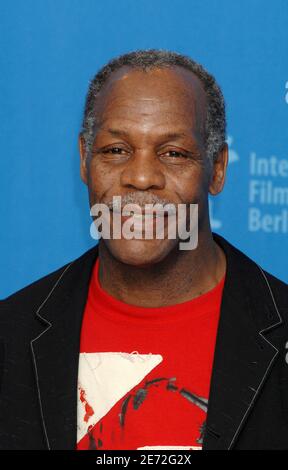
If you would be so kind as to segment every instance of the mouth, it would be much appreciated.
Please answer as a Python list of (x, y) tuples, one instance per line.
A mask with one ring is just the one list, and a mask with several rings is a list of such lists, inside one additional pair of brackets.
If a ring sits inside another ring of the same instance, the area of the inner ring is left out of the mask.
[(121, 221), (121, 227), (126, 221), (131, 220), (131, 231), (136, 234), (142, 233), (148, 231), (151, 233), (155, 233), (157, 225), (160, 223), (160, 219), (163, 219), (163, 228), (166, 228), (167, 223), (168, 219), (168, 215), (167, 212), (160, 213), (156, 213), (152, 211), (145, 211), (141, 214), (137, 213), (132, 213), (128, 215), (123, 215), (121, 211), (113, 209), (109, 211), (114, 215), (118, 217)]
[[(131, 211), (129, 215), (125, 215), (124, 217), (128, 217), (141, 218), (149, 218), (149, 217), (153, 218), (158, 218), (165, 217), (169, 215), (176, 215), (178, 211), (174, 210), (168, 210), (162, 211), (156, 210), (152, 211), (143, 209), (141, 213)], [(119, 214), (123, 215), (123, 210), (121, 210), (113, 208), (108, 209), (113, 213), (119, 215)]]
[[(168, 217), (164, 215), (160, 223), (160, 217), (155, 216), (155, 214), (148, 214), (150, 215), (139, 216), (135, 216), (130, 220), (133, 224), (133, 232), (136, 233), (145, 234), (145, 238), (149, 232), (154, 239), (155, 239), (157, 226), (161, 223), (161, 231), (166, 228)], [(129, 217), (122, 216), (122, 224), (131, 217), (127, 216)]]

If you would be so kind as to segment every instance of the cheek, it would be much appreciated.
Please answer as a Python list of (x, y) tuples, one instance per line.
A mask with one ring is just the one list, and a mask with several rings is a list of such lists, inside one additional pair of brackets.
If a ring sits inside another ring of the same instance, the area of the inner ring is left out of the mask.
[(91, 162), (88, 172), (88, 185), (90, 196), (90, 200), (91, 198), (94, 202), (97, 200), (101, 200), (103, 196), (107, 193), (107, 191), (111, 190), (115, 184), (115, 174), (109, 169), (105, 166)]
[(174, 172), (167, 181), (168, 187), (169, 185), (169, 190), (175, 192), (180, 198), (182, 202), (189, 203), (187, 202), (194, 203), (199, 202), (208, 195), (208, 184), (207, 179), (203, 170), (199, 168), (196, 168), (190, 171), (180, 174)]

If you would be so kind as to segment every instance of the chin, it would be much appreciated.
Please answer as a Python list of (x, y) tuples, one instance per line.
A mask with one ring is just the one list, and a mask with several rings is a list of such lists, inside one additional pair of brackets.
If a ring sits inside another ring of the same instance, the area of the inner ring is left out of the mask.
[(145, 268), (163, 261), (171, 252), (175, 247), (175, 240), (164, 239), (164, 240), (123, 240), (105, 240), (105, 244), (108, 250), (112, 255), (115, 258), (122, 263), (137, 267), (141, 267)]

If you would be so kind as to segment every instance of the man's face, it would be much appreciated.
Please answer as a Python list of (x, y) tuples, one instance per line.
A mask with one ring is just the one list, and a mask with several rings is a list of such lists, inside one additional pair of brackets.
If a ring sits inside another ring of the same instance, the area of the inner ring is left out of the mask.
[[(125, 196), (130, 193), (133, 202), (143, 208), (146, 203), (161, 201), (175, 204), (198, 204), (199, 220), (199, 231), (208, 217), (208, 194), (213, 177), (213, 173), (205, 153), (204, 129), (206, 112), (206, 95), (201, 83), (194, 74), (180, 67), (155, 69), (148, 72), (122, 67), (119, 71), (114, 72), (97, 97), (96, 109), (97, 123), (95, 138), (91, 155), (86, 158), (83, 141), (80, 137), (81, 175), (89, 190), (90, 208), (96, 203), (108, 203), (112, 201), (113, 196)], [(124, 263), (136, 266), (148, 266), (162, 260), (172, 252), (178, 249), (179, 239), (169, 239), (166, 235), (164, 239), (114, 239), (101, 240), (115, 258)]]

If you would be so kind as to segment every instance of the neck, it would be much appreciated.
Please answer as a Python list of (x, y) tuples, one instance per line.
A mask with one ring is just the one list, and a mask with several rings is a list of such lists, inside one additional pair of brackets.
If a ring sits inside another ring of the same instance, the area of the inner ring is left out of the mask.
[(100, 263), (99, 280), (101, 287), (112, 296), (126, 303), (144, 307), (161, 307), (184, 302), (192, 299), (212, 289), (222, 278), (226, 269), (226, 259), (222, 250), (213, 239), (212, 232), (208, 231), (207, 233), (199, 233), (198, 246), (195, 250), (182, 251), (178, 250), (170, 253), (163, 261), (144, 268), (125, 264), (113, 257), (102, 239), (99, 244), (99, 259)]

